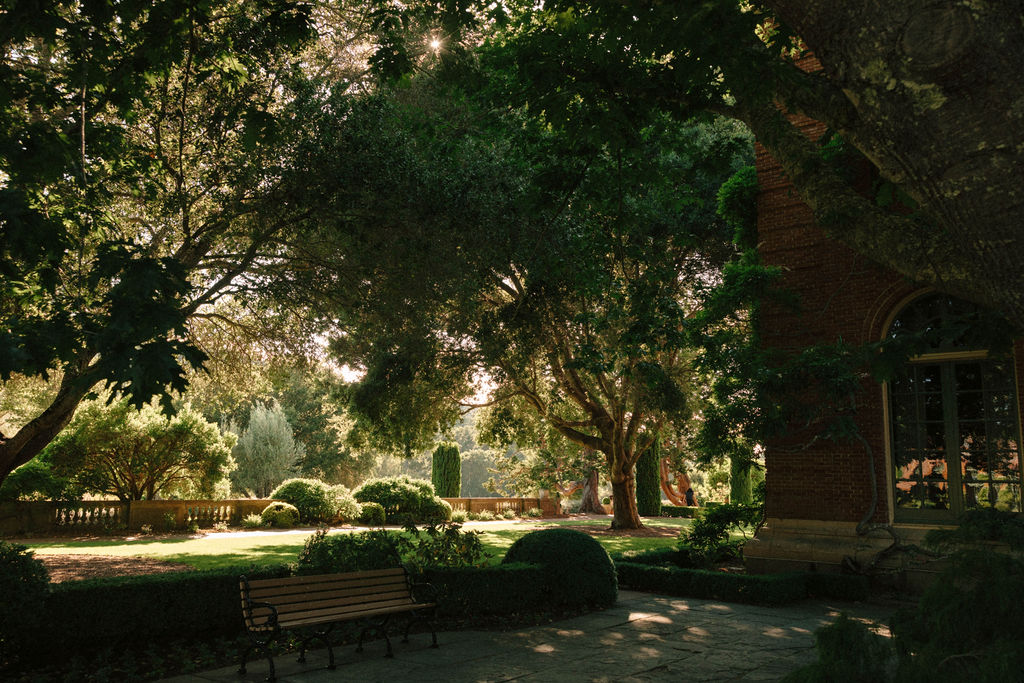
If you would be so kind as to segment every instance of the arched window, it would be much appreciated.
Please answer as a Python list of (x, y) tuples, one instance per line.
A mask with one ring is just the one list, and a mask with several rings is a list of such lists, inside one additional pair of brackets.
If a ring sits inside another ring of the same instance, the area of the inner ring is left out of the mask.
[(888, 332), (891, 338), (912, 334), (924, 336), (925, 351), (909, 361), (902, 374), (889, 383), (889, 397), (895, 512), (896, 521), (951, 522), (966, 509), (990, 507), (1017, 512), (1021, 510), (1020, 432), (1013, 358), (1009, 354), (991, 352), (986, 341), (986, 316), (971, 304), (942, 294), (931, 294), (914, 300), (897, 315)]

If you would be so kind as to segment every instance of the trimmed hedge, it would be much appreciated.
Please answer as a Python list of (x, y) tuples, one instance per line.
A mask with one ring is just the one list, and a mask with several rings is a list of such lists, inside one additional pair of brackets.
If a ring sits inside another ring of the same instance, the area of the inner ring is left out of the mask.
[(306, 523), (327, 522), (332, 521), (336, 513), (335, 495), (330, 489), (329, 485), (317, 479), (299, 478), (293, 478), (283, 482), (271, 493), (270, 498), (280, 500), (290, 504), (297, 509), (299, 516), (299, 521)]
[(775, 605), (809, 597), (817, 597), (857, 601), (868, 599), (870, 586), (869, 579), (860, 575), (806, 572), (751, 575), (730, 573), (689, 567), (690, 557), (684, 550), (667, 548), (645, 551), (634, 551), (618, 554), (613, 557), (618, 575), (619, 584), (640, 590), (656, 591), (682, 597), (707, 598)]
[(430, 568), (425, 571), (423, 580), (432, 584), (438, 592), (438, 614), (443, 617), (511, 614), (548, 609), (550, 602), (545, 587), (548, 572), (535, 564), (512, 563), (483, 568)]
[(800, 573), (761, 575), (732, 574), (724, 572), (665, 566), (655, 566), (631, 562), (621, 562), (616, 565), (620, 585), (642, 590), (648, 590), (675, 596), (769, 605), (781, 605), (805, 598), (807, 594), (805, 575)]
[(660, 516), (666, 517), (687, 518), (695, 518), (700, 508), (691, 506), (684, 506), (662, 505), (661, 508)]
[(599, 542), (587, 534), (574, 530), (554, 528), (531, 532), (521, 537), (512, 544), (503, 559), (502, 564), (527, 563), (540, 565), (546, 572), (545, 584), (548, 589), (548, 598), (554, 605), (583, 604), (603, 606), (614, 604), (617, 598), (617, 583), (615, 567), (607, 552)]
[(54, 584), (44, 604), (44, 623), (34, 630), (30, 642), (40, 649), (33, 655), (42, 657), (51, 656), (57, 645), (63, 653), (86, 653), (109, 647), (143, 646), (149, 643), (187, 637), (200, 638), (239, 634), (243, 628), (239, 594), (239, 577), (243, 575), (255, 579), (284, 577), (292, 573), (289, 565), (251, 566), (213, 570), (182, 572), (77, 581)]

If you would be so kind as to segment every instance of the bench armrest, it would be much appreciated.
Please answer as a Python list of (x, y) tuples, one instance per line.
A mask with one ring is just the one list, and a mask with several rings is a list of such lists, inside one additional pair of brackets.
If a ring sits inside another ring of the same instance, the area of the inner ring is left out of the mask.
[(410, 582), (410, 592), (413, 598), (414, 602), (421, 603), (426, 602), (437, 603), (438, 599), (438, 594), (437, 590), (432, 584), (425, 582)]

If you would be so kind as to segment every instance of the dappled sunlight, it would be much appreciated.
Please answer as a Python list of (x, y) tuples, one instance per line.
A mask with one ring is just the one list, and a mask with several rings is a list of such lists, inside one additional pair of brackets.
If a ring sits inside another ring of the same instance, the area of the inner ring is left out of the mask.
[(548, 654), (556, 652), (556, 648), (552, 645), (548, 644), (541, 644), (530, 648), (535, 652), (543, 654)]
[(706, 629), (702, 627), (698, 626), (690, 626), (685, 629), (685, 632), (689, 635), (704, 637), (710, 637), (711, 633)]

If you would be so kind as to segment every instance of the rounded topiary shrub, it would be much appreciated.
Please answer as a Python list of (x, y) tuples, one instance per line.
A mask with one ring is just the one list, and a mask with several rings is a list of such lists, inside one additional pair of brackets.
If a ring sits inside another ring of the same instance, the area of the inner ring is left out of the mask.
[(401, 476), (370, 480), (359, 487), (352, 495), (360, 503), (375, 502), (383, 506), (388, 523), (401, 524), (410, 521), (419, 521), (421, 514), (421, 503), (436, 496), (432, 485), (429, 481), (413, 479), (403, 475)]
[(281, 484), (271, 493), (270, 497), (276, 499), (284, 501), (294, 506), (298, 511), (300, 521), (310, 523), (332, 521), (336, 511), (335, 497), (330, 486), (321, 481), (314, 479), (294, 478), (285, 481)]
[(540, 565), (544, 568), (552, 601), (564, 605), (584, 605), (607, 606), (613, 604), (617, 597), (617, 581), (615, 568), (609, 555), (599, 542), (583, 532), (566, 529), (545, 529), (526, 534), (511, 545), (502, 563), (524, 563)]
[(22, 648), (32, 629), (36, 625), (43, 610), (49, 588), (49, 576), (44, 566), (26, 546), (0, 541), (0, 595), (4, 604), (0, 612), (0, 665), (9, 657), (17, 654)]
[(446, 501), (438, 497), (432, 497), (421, 502), (420, 520), (427, 523), (439, 524), (450, 520), (452, 513), (452, 506)]
[(264, 523), (277, 528), (289, 528), (294, 526), (298, 523), (299, 517), (299, 512), (297, 508), (289, 503), (281, 502), (275, 502), (268, 505), (262, 512), (260, 516)]
[(362, 525), (379, 527), (384, 525), (386, 518), (384, 509), (380, 504), (373, 502), (361, 503), (358, 520)]

